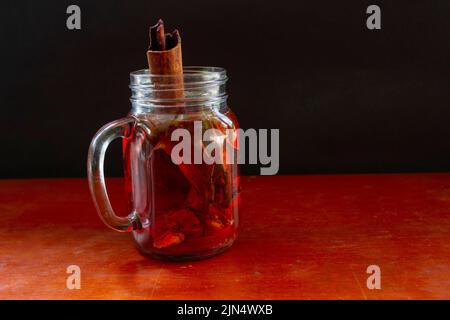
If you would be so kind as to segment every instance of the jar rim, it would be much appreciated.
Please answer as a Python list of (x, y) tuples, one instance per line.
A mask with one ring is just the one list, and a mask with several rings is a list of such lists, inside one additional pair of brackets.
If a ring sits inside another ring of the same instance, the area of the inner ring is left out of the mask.
[[(185, 66), (183, 69), (183, 77), (185, 85), (203, 85), (211, 83), (227, 82), (227, 74), (225, 69), (221, 67), (195, 66)], [(153, 87), (154, 83), (159, 83), (159, 87), (161, 87), (161, 83), (166, 81), (158, 81), (158, 79), (172, 79), (179, 77), (179, 75), (164, 75), (152, 74), (149, 69), (140, 69), (130, 73), (130, 87), (136, 86), (143, 87)]]

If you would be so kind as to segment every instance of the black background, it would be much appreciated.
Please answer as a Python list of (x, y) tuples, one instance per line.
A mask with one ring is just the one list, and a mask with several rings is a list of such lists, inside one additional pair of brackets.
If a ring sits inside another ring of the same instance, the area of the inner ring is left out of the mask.
[[(126, 114), (130, 108), (128, 83), (130, 71), (146, 68), (147, 28), (161, 16), (169, 29), (179, 28), (183, 39), (184, 65), (222, 66), (227, 69), (230, 79), (228, 87), (230, 105), (237, 115), (243, 128), (280, 128), (280, 174), (309, 173), (437, 171), (448, 171), (450, 167), (450, 0), (396, 1), (285, 1), (206, 0), (198, 1), (111, 0), (61, 1), (2, 1), (0, 25), (1, 43), (0, 123), (2, 130), (1, 137), (0, 177), (70, 177), (85, 176), (85, 160), (90, 140), (99, 127)], [(71, 4), (80, 5), (82, 13), (82, 30), (71, 31), (66, 28), (66, 7)], [(366, 7), (371, 4), (380, 5), (382, 12), (382, 29), (371, 31), (366, 28)], [(120, 143), (116, 143), (108, 156), (107, 174), (121, 175)], [(244, 166), (242, 172), (246, 174), (258, 173), (256, 166)]]

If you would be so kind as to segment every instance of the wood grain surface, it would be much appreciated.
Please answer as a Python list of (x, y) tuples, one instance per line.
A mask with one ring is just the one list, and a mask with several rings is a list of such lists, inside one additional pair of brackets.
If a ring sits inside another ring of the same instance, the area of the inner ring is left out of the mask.
[[(142, 256), (134, 247), (131, 235), (115, 232), (106, 228), (99, 219), (92, 204), (86, 179), (36, 180), (0, 180), (0, 299), (393, 299), (419, 299), (450, 298), (450, 174), (390, 174), (386, 175), (356, 175), (243, 177), (241, 236), (233, 247), (219, 256), (202, 261), (183, 263), (162, 262)], [(121, 179), (109, 179), (108, 184), (113, 204), (122, 213), (125, 206)], [(81, 269), (81, 290), (66, 289), (66, 267), (77, 264)], [(366, 270), (369, 265), (378, 265), (381, 269), (381, 290), (369, 290), (366, 285), (367, 275)]]

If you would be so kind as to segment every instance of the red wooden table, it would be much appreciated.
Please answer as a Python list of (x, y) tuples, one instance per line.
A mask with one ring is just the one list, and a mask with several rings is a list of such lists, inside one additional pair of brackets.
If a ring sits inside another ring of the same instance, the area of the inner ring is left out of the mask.
[[(450, 298), (450, 174), (393, 174), (388, 175), (281, 176), (243, 178), (242, 211), (242, 228), (240, 238), (230, 250), (216, 257), (198, 262), (178, 263), (161, 262), (144, 257), (133, 247), (131, 235), (117, 233), (103, 226), (94, 209), (85, 179), (43, 180), (0, 180), (0, 299), (74, 299), (286, 299), (329, 299)], [(66, 267), (77, 264), (81, 269), (81, 290), (66, 289)], [(378, 265), (381, 270), (381, 289), (369, 290), (366, 285), (368, 265)], [(121, 179), (111, 179), (108, 183), (112, 200), (116, 207), (124, 207)]]

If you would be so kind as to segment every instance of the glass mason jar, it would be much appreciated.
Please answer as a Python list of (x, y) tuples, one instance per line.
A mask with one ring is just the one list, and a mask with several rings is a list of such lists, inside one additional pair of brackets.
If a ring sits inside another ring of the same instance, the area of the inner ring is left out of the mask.
[[(238, 235), (239, 177), (237, 158), (238, 143), (236, 132), (238, 125), (236, 118), (227, 105), (226, 84), (227, 78), (225, 69), (210, 67), (185, 67), (183, 76), (153, 75), (147, 69), (130, 73), (131, 102), (132, 108), (126, 117), (112, 122), (102, 127), (96, 134), (91, 143), (88, 156), (88, 176), (91, 193), (98, 212), (104, 223), (114, 230), (133, 233), (134, 240), (141, 252), (159, 258), (173, 260), (190, 260), (208, 257), (223, 251), (232, 245)], [(117, 216), (112, 208), (107, 195), (103, 170), (104, 156), (109, 143), (116, 138), (121, 138), (123, 143), (124, 175), (129, 211), (128, 216)], [(212, 141), (221, 147), (222, 153), (215, 150), (208, 159), (206, 150)], [(191, 147), (190, 153), (187, 147), (180, 152), (181, 136), (185, 145)], [(189, 153), (195, 159), (187, 162)], [(204, 139), (208, 130), (209, 141)], [(203, 156), (199, 163), (198, 155)], [(181, 135), (178, 129), (184, 130)]]

